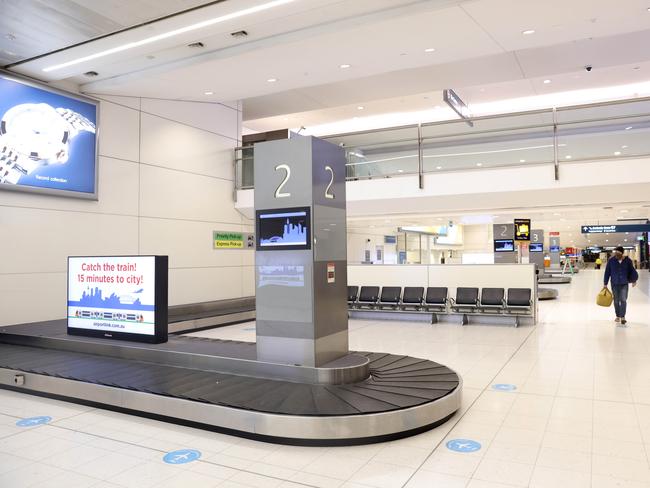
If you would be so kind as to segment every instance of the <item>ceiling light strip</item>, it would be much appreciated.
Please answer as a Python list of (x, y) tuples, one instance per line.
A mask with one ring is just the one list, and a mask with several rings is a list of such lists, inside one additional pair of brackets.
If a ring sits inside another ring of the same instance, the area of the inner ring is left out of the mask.
[(177, 29), (143, 39), (139, 41), (132, 42), (70, 61), (56, 65), (51, 66), (41, 69), (45, 72), (51, 72), (107, 56), (156, 42), (224, 22), (256, 13), (294, 2), (295, 0), (275, 0), (270, 2), (231, 13), (210, 19)]

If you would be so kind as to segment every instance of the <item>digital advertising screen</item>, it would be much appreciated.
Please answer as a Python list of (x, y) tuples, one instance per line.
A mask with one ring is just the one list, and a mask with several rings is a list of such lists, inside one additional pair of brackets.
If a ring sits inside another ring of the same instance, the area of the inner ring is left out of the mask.
[(515, 241), (530, 241), (531, 219), (514, 219), (515, 231)]
[(550, 246), (550, 252), (553, 253), (559, 253), (560, 251), (560, 246), (557, 246), (554, 245)]
[(302, 250), (311, 248), (310, 225), (311, 227), (310, 211), (309, 207), (303, 207), (299, 208), (274, 210), (258, 210), (256, 213), (256, 220), (257, 250)]
[(515, 250), (514, 245), (514, 241), (511, 239), (502, 239), (498, 240), (494, 240), (494, 252), (512, 252)]
[(529, 252), (543, 252), (543, 244), (541, 243), (531, 243), (529, 246)]
[(91, 99), (56, 90), (43, 85), (0, 74), (0, 189), (7, 189), (65, 195), (91, 199), (96, 198), (97, 158), (97, 135), (98, 103)]
[(107, 257), (68, 257), (67, 327), (70, 334), (158, 343), (167, 341), (168, 289), (168, 256), (109, 256)]

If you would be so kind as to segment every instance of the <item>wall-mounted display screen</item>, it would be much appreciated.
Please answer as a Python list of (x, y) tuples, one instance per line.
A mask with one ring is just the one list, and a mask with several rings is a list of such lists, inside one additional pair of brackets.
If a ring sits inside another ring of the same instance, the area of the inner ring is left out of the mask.
[(530, 243), (529, 248), (529, 252), (543, 252), (543, 244), (541, 243)]
[(520, 241), (530, 241), (530, 236), (531, 220), (529, 219), (514, 219), (515, 231), (515, 240)]
[(256, 224), (257, 246), (257, 250), (302, 250), (311, 248), (310, 226), (311, 227), (310, 211), (309, 207), (294, 208), (273, 210), (258, 210), (256, 213)]
[(553, 253), (559, 253), (560, 251), (560, 246), (552, 245), (550, 247), (550, 252)]
[(67, 329), (69, 334), (157, 343), (167, 342), (168, 294), (168, 256), (111, 256), (109, 257), (68, 257)]
[(497, 252), (513, 252), (514, 250), (514, 241), (511, 239), (503, 239), (499, 240), (494, 240), (494, 251)]
[(387, 235), (385, 236), (384, 237), (384, 243), (387, 244), (397, 244), (397, 236), (391, 235)]
[(97, 193), (96, 183), (97, 167), (97, 130), (98, 104), (91, 99), (55, 90), (43, 85), (0, 74), (0, 189), (8, 189), (66, 195), (84, 198), (95, 198)]

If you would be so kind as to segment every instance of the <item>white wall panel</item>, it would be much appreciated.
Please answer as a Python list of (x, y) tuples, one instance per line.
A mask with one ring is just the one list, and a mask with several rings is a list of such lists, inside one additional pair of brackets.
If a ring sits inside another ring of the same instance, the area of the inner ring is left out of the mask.
[(173, 305), (242, 297), (243, 276), (241, 267), (221, 267), (219, 268), (181, 268), (169, 270), (169, 304)]
[(140, 203), (141, 215), (145, 217), (158, 217), (228, 223), (241, 223), (241, 216), (234, 208), (234, 203), (232, 197), (233, 186), (231, 181), (208, 177), (167, 169), (142, 165), (141, 170), (141, 186)]
[(236, 142), (213, 133), (197, 129), (165, 119), (142, 113), (141, 152), (141, 162), (206, 175), (232, 180), (234, 176), (233, 159), (233, 148)]
[(250, 256), (255, 254), (253, 250), (214, 250), (212, 239), (214, 230), (241, 232), (243, 226), (235, 224), (217, 224), (179, 220), (141, 218), (140, 236), (141, 252), (145, 254), (168, 254), (170, 259), (170, 268), (183, 267), (243, 266), (246, 255)]
[(428, 286), (428, 266), (424, 265), (348, 265), (348, 285), (369, 286)]
[(0, 261), (0, 273), (23, 273), (60, 272), (66, 270), (68, 255), (113, 255), (137, 253), (138, 248), (137, 241), (138, 231), (136, 217), (129, 217), (88, 213), (53, 211), (36, 209), (0, 207), (0, 229), (13, 229), (0, 240), (0, 255), (6, 257)]
[(246, 266), (242, 269), (243, 279), (243, 283), (242, 296), (255, 296), (256, 291), (255, 274), (255, 269), (254, 264), (250, 266)]
[(138, 163), (105, 157), (99, 157), (99, 193), (97, 201), (58, 197), (46, 195), (38, 195), (14, 191), (0, 191), (0, 205), (10, 207), (21, 207), (102, 213), (129, 215), (136, 216), (138, 211), (138, 182), (139, 174)]
[[(177, 304), (231, 298), (254, 294), (253, 251), (213, 251), (211, 238), (213, 230), (252, 230), (252, 221), (243, 219), (234, 208), (232, 195), (232, 150), (237, 144), (239, 112), (223, 105), (190, 103), (148, 103), (147, 107), (165, 118), (144, 114), (143, 131), (140, 125), (140, 99), (127, 97), (97, 97), (101, 99), (99, 135), (100, 139), (99, 189), (98, 202), (15, 192), (0, 192), (0, 298), (0, 325), (60, 318), (65, 318), (67, 255), (105, 255), (151, 253), (170, 255), (171, 262), (170, 279), (170, 303)], [(234, 139), (230, 139), (191, 126), (223, 131)], [(141, 151), (150, 161), (139, 164)]]
[(142, 98), (142, 112), (155, 115), (224, 136), (234, 141), (238, 139), (238, 111), (230, 107), (218, 103), (202, 102), (191, 102)]
[(63, 318), (66, 316), (67, 288), (66, 272), (58, 273), (20, 274), (0, 274), (0, 326), (29, 322)]
[(100, 113), (98, 130), (99, 138), (99, 155), (134, 161), (139, 161), (139, 120), (140, 116), (138, 111), (115, 104), (103, 101), (100, 105)]

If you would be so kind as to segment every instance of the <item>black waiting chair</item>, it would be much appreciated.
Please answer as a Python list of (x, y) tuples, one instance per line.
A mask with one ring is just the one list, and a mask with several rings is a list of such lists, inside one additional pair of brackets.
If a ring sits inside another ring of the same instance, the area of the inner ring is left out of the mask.
[(506, 304), (506, 311), (510, 313), (525, 313), (527, 314), (532, 312), (532, 307), (531, 288), (509, 288), (508, 290)]
[(379, 308), (382, 308), (386, 306), (396, 309), (399, 307), (402, 291), (402, 287), (388, 286), (386, 287), (382, 287), (381, 293), (379, 301)]
[(473, 312), (478, 308), (478, 301), (479, 289), (475, 287), (458, 287), (456, 291), (456, 297), (451, 299), (451, 306), (452, 310), (459, 312), (463, 310)]
[(402, 299), (402, 305), (404, 309), (413, 307), (418, 311), (422, 305), (424, 296), (424, 287), (405, 287), (403, 292)]
[(348, 306), (349, 308), (353, 308), (357, 300), (359, 291), (359, 286), (348, 286), (347, 289), (348, 296), (347, 298)]
[(442, 312), (446, 312), (448, 303), (448, 287), (427, 287), (424, 303), (424, 306), (428, 311), (433, 310)]
[(362, 286), (357, 301), (358, 306), (361, 307), (366, 306), (370, 308), (375, 308), (379, 299), (380, 287), (376, 286)]
[(483, 312), (495, 312), (499, 313), (504, 310), (505, 300), (504, 301), (505, 293), (504, 288), (483, 288), (481, 291), (480, 307)]

